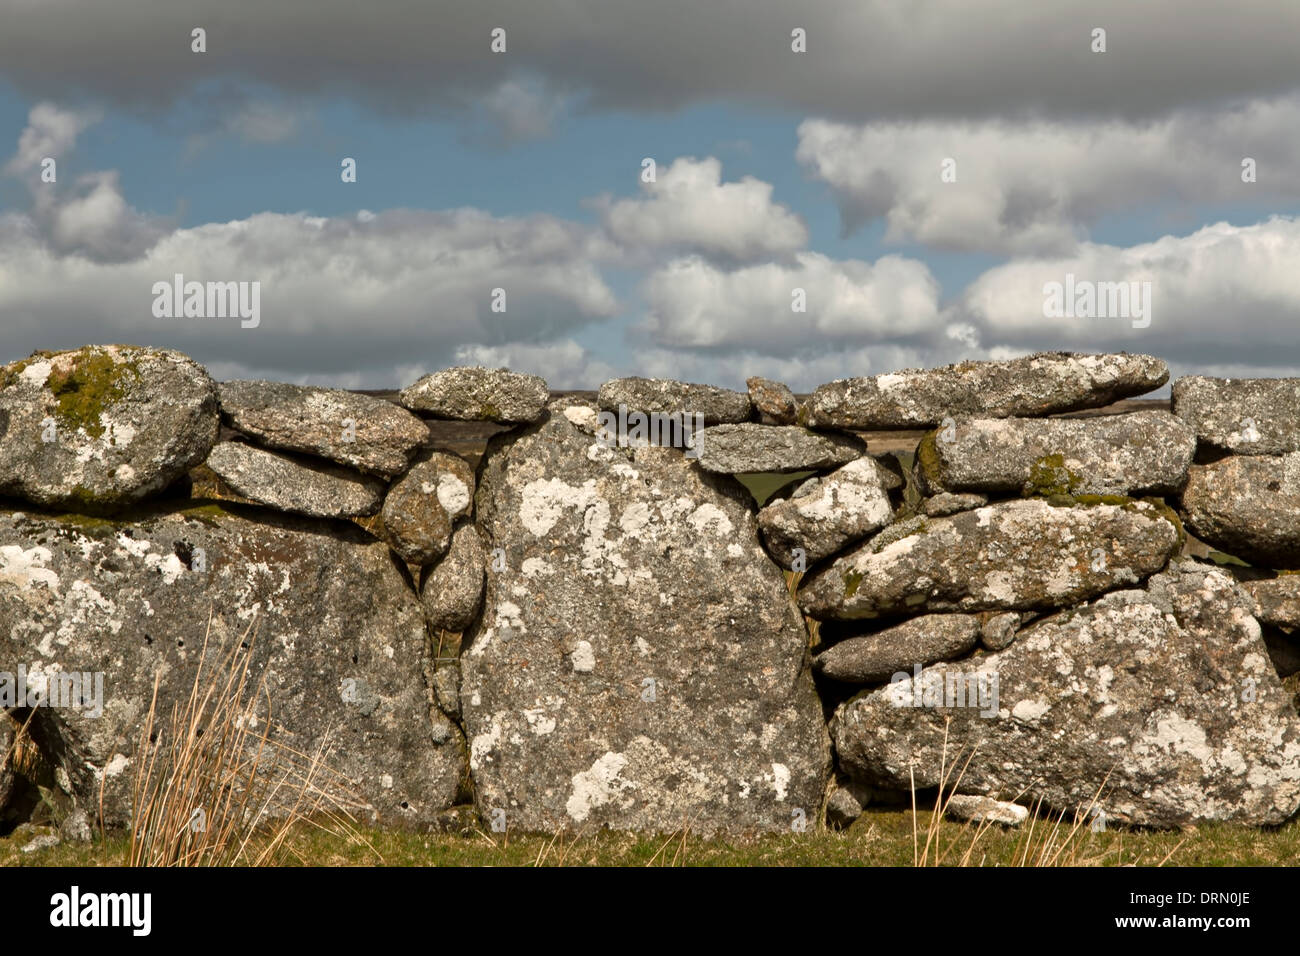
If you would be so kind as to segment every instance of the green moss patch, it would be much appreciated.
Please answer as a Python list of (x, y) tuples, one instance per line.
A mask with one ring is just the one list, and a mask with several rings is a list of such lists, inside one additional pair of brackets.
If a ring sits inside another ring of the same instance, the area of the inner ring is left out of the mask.
[(103, 410), (125, 398), (131, 379), (138, 381), (140, 377), (137, 366), (131, 361), (119, 361), (102, 349), (88, 347), (80, 350), (51, 371), (45, 383), (57, 400), (56, 421), (72, 431), (83, 430), (92, 438), (102, 437), (106, 429), (102, 421)]
[(1044, 456), (1031, 465), (1030, 474), (1023, 491), (1024, 497), (1035, 496), (1048, 497), (1073, 494), (1083, 483), (1082, 477), (1066, 468), (1063, 455), (1058, 453)]
[(845, 598), (851, 598), (857, 591), (863, 579), (864, 575), (856, 570), (851, 569), (844, 572), (843, 577), (845, 588)]

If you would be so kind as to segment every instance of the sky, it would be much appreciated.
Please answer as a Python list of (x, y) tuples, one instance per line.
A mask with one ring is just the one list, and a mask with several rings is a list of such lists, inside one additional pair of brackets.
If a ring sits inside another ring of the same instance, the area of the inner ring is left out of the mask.
[[(49, 350), (111, 341), (181, 349), (220, 378), (259, 378), (344, 387), (399, 388), (443, 366), (479, 364), (541, 374), (553, 388), (593, 388), (615, 375), (649, 375), (739, 387), (750, 374), (776, 378), (803, 392), (832, 379), (1048, 350), (1148, 352), (1168, 360), (1173, 374), (1300, 375), (1300, 5), (1291, 0), (1053, 0), (808, 0), (475, 0), (275, 0), (0, 0), (0, 363)], [(259, 318), (157, 314), (155, 284), (184, 281), (259, 283)], [(1147, 313), (1054, 315), (1048, 288), (1122, 282), (1150, 292)]]

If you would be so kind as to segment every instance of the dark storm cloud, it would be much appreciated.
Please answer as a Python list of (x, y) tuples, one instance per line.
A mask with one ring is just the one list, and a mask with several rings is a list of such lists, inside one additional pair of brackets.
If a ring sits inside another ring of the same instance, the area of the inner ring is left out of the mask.
[[(233, 78), (272, 85), (287, 92), (352, 96), (376, 109), (399, 111), (467, 105), (519, 75), (536, 76), (553, 94), (576, 94), (595, 108), (669, 109), (722, 97), (842, 119), (924, 115), (977, 116), (1044, 110), (1062, 114), (1152, 115), (1181, 104), (1274, 94), (1300, 86), (1300, 5), (1290, 0), (1145, 0), (1065, 0), (1046, 4), (1013, 0), (936, 0), (926, 3), (832, 0), (800, 6), (781, 0), (605, 0), (466, 2), (315, 0), (211, 3), (198, 0), (5, 0), (0, 41), (0, 73), (34, 99), (81, 94), (149, 110), (209, 80)], [(491, 55), (488, 35), (495, 26), (507, 29), (508, 53)], [(208, 32), (208, 53), (191, 53), (190, 30), (200, 25)], [(808, 31), (808, 53), (791, 53), (790, 33), (796, 26)], [(1090, 52), (1090, 30), (1107, 29), (1107, 53)]]

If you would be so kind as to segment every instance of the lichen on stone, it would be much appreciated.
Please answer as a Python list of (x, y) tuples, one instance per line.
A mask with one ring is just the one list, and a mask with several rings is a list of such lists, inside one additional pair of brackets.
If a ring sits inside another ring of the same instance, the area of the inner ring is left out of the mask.
[(7, 388), (15, 382), (28, 367), (39, 361), (50, 358), (58, 353), (47, 350), (36, 350), (28, 358), (16, 361), (0, 369), (0, 390)]

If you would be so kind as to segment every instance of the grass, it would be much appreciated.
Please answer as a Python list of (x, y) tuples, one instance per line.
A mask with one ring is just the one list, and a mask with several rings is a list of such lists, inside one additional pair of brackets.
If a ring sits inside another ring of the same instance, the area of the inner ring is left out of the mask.
[[(845, 832), (814, 831), (727, 841), (677, 834), (654, 837), (610, 832), (554, 836), (477, 832), (470, 835), (423, 834), (362, 828), (352, 837), (314, 828), (299, 829), (284, 843), (283, 865), (358, 866), (832, 866), (913, 866), (915, 848), (912, 812), (906, 807), (870, 808)], [(1269, 830), (1211, 823), (1185, 832), (1108, 830), (1097, 834), (1082, 826), (1071, 841), (1074, 866), (1221, 866), (1294, 865), (1300, 861), (1300, 821)], [(33, 833), (25, 830), (0, 840), (0, 866), (120, 866), (129, 840), (124, 834), (97, 835), (94, 844), (65, 844), (28, 854), (20, 852)], [(1044, 840), (1043, 831), (1009, 830), (994, 826), (979, 836), (978, 851), (966, 863), (971, 866), (1024, 866), (1027, 843), (1031, 864)], [(922, 811), (916, 836), (920, 843), (959, 848), (951, 853), (932, 854), (926, 865), (958, 866), (977, 828), (943, 819), (935, 823)]]
[(275, 865), (294, 853), (290, 840), (298, 831), (318, 826), (345, 840), (358, 839), (348, 810), (355, 802), (323, 763), (329, 732), (311, 755), (296, 752), (271, 736), (275, 720), (266, 686), (250, 684), (249, 669), (255, 638), (252, 626), (225, 650), (215, 650), (216, 666), (205, 673), (211, 621), (188, 699), (174, 704), (167, 721), (158, 712), (157, 679), (136, 752), (130, 836), (120, 860), (127, 866), (180, 866)]

